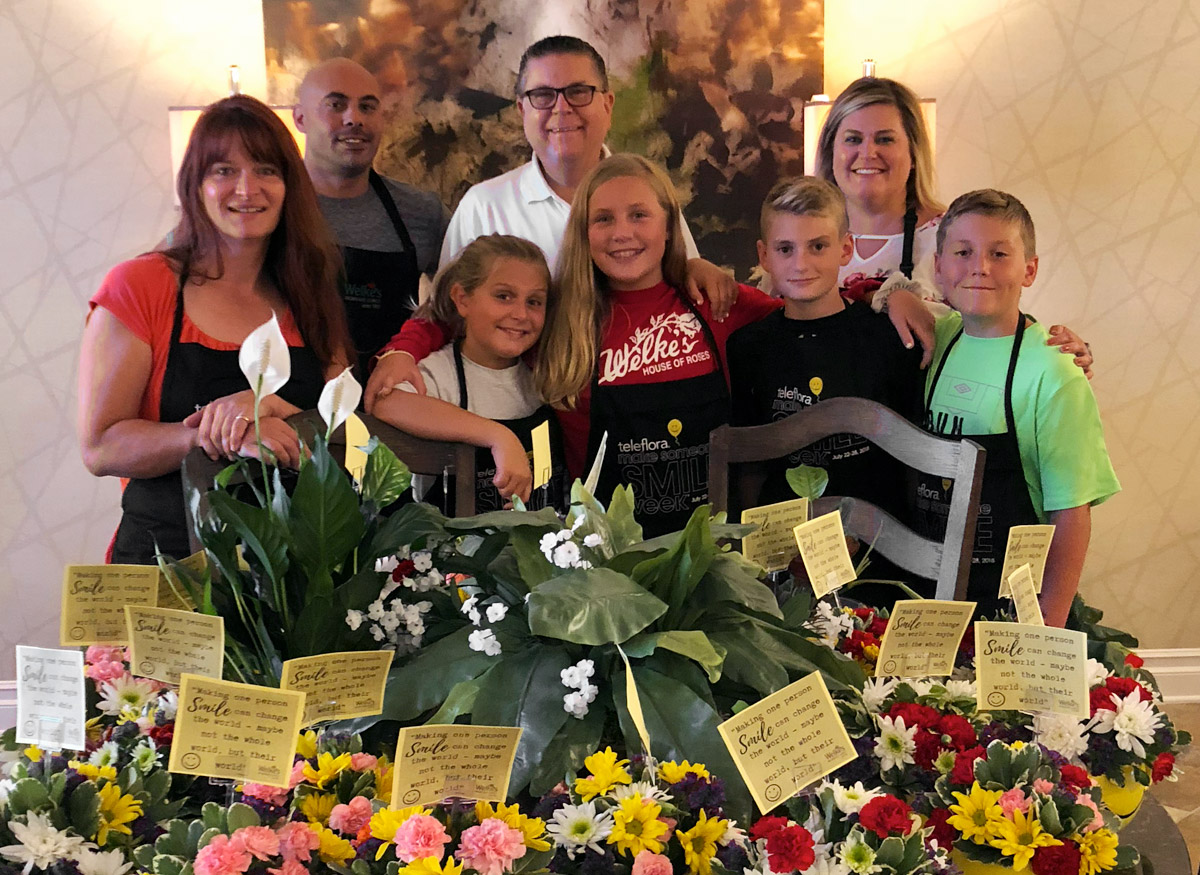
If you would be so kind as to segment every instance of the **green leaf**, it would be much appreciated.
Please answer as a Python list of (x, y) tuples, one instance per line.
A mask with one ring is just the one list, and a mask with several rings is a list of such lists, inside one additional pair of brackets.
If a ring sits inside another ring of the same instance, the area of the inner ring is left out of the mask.
[(1129, 870), (1134, 868), (1140, 861), (1140, 854), (1137, 848), (1127, 844), (1121, 844), (1116, 850), (1116, 870)]
[(227, 827), (230, 834), (242, 827), (261, 826), (261, 820), (253, 808), (243, 803), (234, 803), (229, 809), (227, 815)]
[(530, 779), (530, 792), (536, 796), (543, 796), (568, 775), (572, 775), (582, 767), (585, 759), (599, 748), (604, 727), (606, 712), (597, 700), (582, 719), (571, 716), (547, 746)]
[(312, 595), (333, 596), (332, 573), (359, 543), (365, 531), (365, 523), (359, 510), (358, 499), (347, 475), (334, 460), (323, 440), (318, 435), (311, 457), (300, 473), (292, 498), (289, 525), (294, 556), (304, 568)]
[(426, 722), (430, 724), (452, 724), (458, 716), (471, 713), (478, 694), (488, 674), (486, 672), (478, 677), (456, 684), (452, 689), (444, 702), (437, 712), (430, 717)]
[[(428, 710), (440, 707), (457, 684), (477, 677), (495, 663), (495, 658), (470, 650), (467, 641), (473, 627), (465, 626), (421, 649), (406, 662), (391, 669), (386, 686), (382, 713), (365, 725), (371, 725), (381, 719), (412, 721)], [(360, 732), (362, 726), (355, 722)]]
[(889, 837), (882, 840), (876, 854), (875, 863), (886, 868), (896, 869), (903, 858), (905, 849), (903, 839), (896, 837)]
[(643, 541), (642, 527), (637, 522), (634, 516), (635, 504), (632, 486), (618, 485), (615, 489), (608, 508), (607, 519), (611, 534), (610, 546), (613, 553), (619, 553)]
[(366, 449), (367, 459), (362, 484), (362, 497), (364, 501), (373, 501), (378, 508), (387, 507), (397, 500), (411, 485), (412, 476), (408, 466), (397, 457), (387, 445), (380, 442), (377, 436), (372, 435)]
[[(283, 528), (268, 509), (257, 508), (240, 501), (225, 493), (216, 491), (208, 494), (209, 504), (217, 518), (235, 532), (252, 554), (257, 557), (269, 579), (275, 584), (281, 580), (289, 564), (287, 539)], [(235, 561), (227, 561), (226, 580), (237, 574)], [(206, 539), (205, 545), (216, 552), (215, 545), (210, 545)]]
[(514, 726), (523, 729), (515, 756), (508, 792), (510, 797), (525, 787), (540, 762), (543, 752), (569, 717), (563, 706), (563, 696), (566, 691), (560, 681), (560, 673), (572, 663), (565, 648), (535, 644), (518, 654), (504, 657), (488, 674), (483, 683), (472, 714), (472, 722), (478, 725)]
[(1042, 826), (1050, 835), (1055, 836), (1060, 835), (1062, 831), (1062, 827), (1056, 802), (1051, 798), (1047, 798), (1041, 806), (1039, 818)]
[(786, 478), (788, 483), (797, 496), (813, 501), (821, 497), (828, 485), (828, 474), (824, 469), (802, 465), (786, 470)]
[(510, 542), (523, 581), (531, 590), (553, 577), (558, 570), (542, 553), (539, 544), (544, 530), (528, 527), (522, 527), (513, 530), (510, 537)]
[(626, 576), (603, 568), (572, 570), (543, 584), (533, 591), (528, 601), (529, 628), (533, 634), (582, 644), (594, 645), (621, 643), (648, 626), (665, 613), (667, 605)]
[(536, 511), (492, 511), (473, 516), (447, 519), (445, 525), (447, 530), (459, 532), (487, 529), (498, 531), (508, 531), (520, 527), (558, 528), (562, 525), (554, 508), (547, 507)]
[(666, 629), (679, 626), (678, 619), (719, 550), (709, 530), (709, 505), (697, 508), (673, 546), (664, 553), (638, 565), (632, 576), (647, 590), (667, 604), (668, 609), (662, 624)]
[(756, 566), (737, 552), (715, 554), (706, 574), (697, 585), (695, 592), (695, 601), (705, 607), (723, 601), (732, 602), (758, 612), (777, 617), (783, 617), (774, 595), (768, 586), (758, 579)]
[(88, 837), (96, 835), (100, 825), (100, 803), (97, 785), (91, 782), (85, 782), (76, 787), (70, 797), (68, 808), (71, 827), (80, 835)]
[(34, 778), (24, 778), (17, 782), (15, 787), (8, 796), (8, 804), (13, 814), (24, 814), (30, 811), (36, 811), (50, 802), (49, 794), (46, 787), (38, 780)]
[(692, 660), (701, 666), (706, 674), (710, 683), (716, 683), (720, 678), (725, 655), (724, 651), (715, 647), (704, 632), (698, 631), (675, 631), (642, 634), (634, 637), (623, 648), (629, 657), (647, 657), (658, 648), (669, 650)]
[(783, 688), (790, 682), (788, 672), (781, 666), (763, 654), (752, 641), (735, 632), (710, 633), (710, 642), (726, 651), (722, 669), (724, 678), (751, 688), (764, 696)]

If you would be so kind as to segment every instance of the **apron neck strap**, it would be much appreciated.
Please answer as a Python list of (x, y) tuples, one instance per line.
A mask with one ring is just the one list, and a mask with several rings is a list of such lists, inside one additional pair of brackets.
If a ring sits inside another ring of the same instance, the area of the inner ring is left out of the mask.
[(907, 279), (912, 279), (914, 267), (913, 253), (917, 215), (916, 209), (911, 207), (904, 213), (903, 229), (902, 254), (899, 269)]
[(413, 243), (393, 198), (382, 177), (373, 168), (368, 171), (368, 180), (371, 187), (383, 206), (405, 250), (416, 253)]
[(468, 395), (464, 364), (461, 350), (462, 344), (462, 338), (454, 340), (453, 347), (454, 361), (459, 391), (459, 407), (464, 410), (468, 409)]
[[(1008, 433), (1016, 435), (1015, 417), (1012, 404), (1012, 388), (1019, 354), (1027, 321), (1025, 314), (1019, 312), (1004, 387), (1005, 416)], [(931, 407), (933, 398), (944, 367), (954, 346), (962, 335), (964, 331), (960, 328), (948, 344), (938, 363), (926, 395), (925, 406), (927, 412)]]

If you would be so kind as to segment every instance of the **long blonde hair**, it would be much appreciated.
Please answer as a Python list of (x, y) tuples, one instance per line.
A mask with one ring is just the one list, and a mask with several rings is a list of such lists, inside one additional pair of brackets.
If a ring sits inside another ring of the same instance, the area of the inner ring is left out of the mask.
[(935, 176), (931, 140), (921, 112), (919, 99), (912, 90), (897, 81), (885, 78), (865, 77), (852, 82), (834, 101), (819, 136), (814, 174), (836, 185), (833, 170), (833, 156), (834, 144), (838, 130), (847, 116), (868, 106), (883, 104), (895, 107), (900, 115), (905, 134), (909, 142), (912, 167), (907, 184), (906, 204), (908, 208), (938, 214), (944, 212), (945, 207), (935, 195)]
[(681, 232), (681, 207), (672, 183), (664, 170), (641, 156), (621, 152), (604, 159), (581, 182), (574, 196), (555, 275), (555, 285), (559, 291), (559, 304), (552, 316), (548, 314), (541, 349), (535, 371), (535, 378), (540, 393), (545, 400), (558, 406), (573, 407), (595, 372), (603, 330), (609, 314), (609, 280), (596, 266), (592, 258), (588, 236), (590, 203), (593, 194), (604, 183), (620, 178), (635, 178), (647, 183), (666, 214), (667, 242), (662, 264), (664, 282), (676, 289), (682, 289), (686, 281), (687, 251)]
[(509, 235), (491, 234), (476, 238), (460, 251), (455, 258), (441, 269), (433, 281), (433, 289), (429, 299), (414, 312), (414, 317), (442, 323), (450, 329), (451, 336), (457, 339), (465, 334), (465, 324), (451, 295), (451, 291), (456, 284), (470, 294), (488, 279), (497, 260), (508, 258), (541, 268), (547, 284), (547, 321), (553, 313), (556, 295), (550, 282), (550, 275), (543, 251), (535, 244), (523, 238)]

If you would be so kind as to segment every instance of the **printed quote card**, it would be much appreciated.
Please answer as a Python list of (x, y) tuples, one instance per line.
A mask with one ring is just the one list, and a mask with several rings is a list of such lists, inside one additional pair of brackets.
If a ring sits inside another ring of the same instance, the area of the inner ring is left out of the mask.
[(307, 726), (318, 722), (381, 714), (387, 676), (392, 662), (394, 650), (338, 652), (288, 660), (282, 666), (281, 689), (304, 691), (306, 695), (303, 724)]
[(1054, 525), (1027, 525), (1010, 527), (1001, 574), (1000, 597), (1010, 597), (1007, 580), (1022, 564), (1028, 564), (1036, 593), (1041, 593), (1044, 570), (1055, 529)]
[(797, 551), (794, 529), (808, 521), (809, 503), (804, 497), (791, 500), (747, 509), (741, 512), (741, 523), (746, 524), (757, 524), (759, 529), (745, 536), (742, 542), (742, 552), (746, 558), (760, 565), (769, 572), (785, 570)]
[(186, 674), (181, 677), (176, 721), (168, 769), (173, 772), (255, 782), (277, 787), (288, 787), (304, 703), (304, 693), (243, 684)]
[(1023, 564), (1007, 577), (1007, 584), (1013, 600), (1018, 622), (1023, 624), (1044, 626), (1045, 624), (1031, 570), (1029, 564)]
[(761, 812), (766, 813), (810, 784), (856, 758), (857, 754), (820, 673), (814, 672), (741, 711), (717, 727), (720, 735)]
[(839, 511), (833, 511), (794, 528), (794, 537), (815, 595), (820, 598), (847, 583), (853, 582), (857, 576), (850, 558)]
[(876, 677), (891, 676), (909, 678), (948, 676), (952, 673), (961, 640), (974, 613), (976, 602), (929, 600), (902, 600), (895, 603), (882, 641), (875, 672)]
[(16, 742), (55, 751), (64, 749), (83, 751), (86, 746), (85, 719), (85, 682), (83, 654), (80, 650), (64, 650), (16, 645), (17, 694)]
[(1036, 711), (1048, 711), (1084, 719), (1090, 714), (1087, 679), (1086, 633), (1045, 626), (992, 622), (976, 622), (975, 627), (978, 700), (981, 709)]
[(398, 738), (392, 795), (393, 805), (408, 806), (433, 804), (452, 797), (499, 803), (505, 801), (517, 746), (522, 732), (521, 728), (462, 725), (426, 725), (402, 728)]
[(118, 565), (93, 566), (70, 565), (65, 568), (61, 602), (60, 644), (64, 646), (113, 645), (128, 645), (124, 609), (127, 604), (157, 605), (160, 577), (158, 566)]
[(221, 678), (224, 661), (224, 618), (186, 611), (137, 605), (125, 605), (125, 612), (131, 655), (130, 667), (135, 675), (177, 685), (181, 675), (185, 673), (216, 678)]

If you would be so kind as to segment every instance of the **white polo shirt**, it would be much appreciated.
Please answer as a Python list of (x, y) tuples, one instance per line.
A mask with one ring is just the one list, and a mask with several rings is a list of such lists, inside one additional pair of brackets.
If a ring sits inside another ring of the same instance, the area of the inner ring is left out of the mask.
[[(570, 212), (570, 204), (557, 195), (548, 184), (535, 156), (530, 162), (494, 178), (474, 185), (466, 192), (452, 216), (444, 238), (439, 264), (442, 268), (462, 249), (477, 237), (496, 233), (513, 235), (532, 241), (541, 248), (553, 274)], [(682, 233), (689, 258), (698, 257), (698, 250), (686, 222), (681, 219)], [(604, 156), (612, 154), (605, 145)]]

